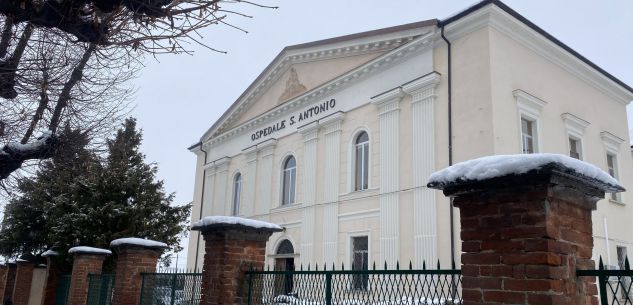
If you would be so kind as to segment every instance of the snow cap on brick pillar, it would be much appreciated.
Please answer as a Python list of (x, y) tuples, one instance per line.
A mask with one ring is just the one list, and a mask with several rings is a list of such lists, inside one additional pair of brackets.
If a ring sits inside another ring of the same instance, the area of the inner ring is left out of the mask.
[(29, 300), (32, 281), (33, 273), (35, 265), (36, 264), (32, 261), (36, 258), (29, 254), (30, 255), (24, 255), (20, 258), (16, 260), (17, 267), (16, 271), (15, 284), (13, 292), (12, 300), (14, 305), (28, 305)]
[(7, 276), (9, 271), (9, 267), (4, 263), (0, 263), (0, 304), (3, 304), (4, 293), (7, 282)]
[(102, 270), (103, 262), (107, 256), (112, 254), (111, 250), (82, 246), (70, 248), (68, 252), (73, 255), (73, 262), (70, 286), (69, 291), (67, 305), (85, 305), (87, 300), (88, 286), (88, 274), (101, 274)]
[(2, 305), (8, 299), (12, 299), (13, 289), (14, 289), (16, 273), (17, 269), (17, 265), (15, 261), (10, 261), (6, 264), (8, 268), (5, 284), (5, 288), (3, 296)]
[(247, 287), (245, 287), (245, 271), (251, 268), (264, 268), (266, 243), (272, 234), (284, 230), (280, 226), (271, 223), (237, 217), (221, 216), (208, 216), (193, 224), (191, 229), (202, 233), (205, 243), (205, 250), (201, 291), (202, 293), (200, 305), (221, 305), (247, 304)]
[(155, 272), (157, 263), (164, 250), (168, 248), (165, 243), (146, 239), (130, 237), (132, 238), (123, 238), (112, 241), (110, 245), (117, 255), (116, 260), (116, 274), (112, 305), (137, 305), (140, 301), (142, 281), (141, 273), (150, 273)]
[(589, 278), (576, 276), (576, 269), (593, 268), (595, 264), (591, 259), (593, 245), (591, 213), (596, 207), (596, 202), (604, 197), (605, 192), (618, 192), (624, 190), (617, 181), (596, 166), (563, 155), (551, 154), (533, 154), (529, 155), (509, 155), (485, 157), (456, 164), (433, 174), (430, 178), (428, 187), (442, 189), (445, 195), (453, 198), (454, 205), (460, 209), (462, 248), (462, 282), (464, 305), (474, 304), (505, 303), (520, 304), (597, 305), (595, 282)]
[(53, 250), (48, 250), (40, 255), (45, 258), (47, 262), (46, 268), (47, 268), (46, 274), (46, 278), (42, 300), (41, 305), (54, 305), (55, 301), (56, 291), (60, 275), (60, 271), (56, 260), (59, 253)]

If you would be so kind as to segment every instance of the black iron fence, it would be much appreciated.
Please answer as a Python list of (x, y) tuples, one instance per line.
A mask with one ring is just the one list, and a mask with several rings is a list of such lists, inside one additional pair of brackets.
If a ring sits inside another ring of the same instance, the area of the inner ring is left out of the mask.
[(172, 272), (170, 273), (142, 273), (142, 284), (140, 305), (198, 305), (201, 297), (201, 289), (202, 273), (186, 273)]
[(577, 270), (577, 276), (589, 276), (596, 277), (598, 286), (601, 305), (633, 305), (633, 270), (631, 270), (628, 259), (625, 260), (623, 266), (617, 270), (606, 268), (601, 258), (600, 258), (598, 270)]
[(318, 270), (318, 266), (312, 270), (287, 271), (275, 270), (252, 270), (247, 272), (248, 288), (248, 304), (282, 305), (286, 304), (301, 305), (359, 305), (363, 304), (388, 305), (424, 305), (428, 304), (443, 305), (461, 304), (461, 270), (454, 269), (439, 269), (429, 270), (425, 268), (416, 270), (411, 268), (411, 263), (409, 269), (377, 270), (374, 265), (373, 270), (347, 270), (343, 267), (339, 270)]
[(111, 305), (112, 301), (113, 292), (115, 276), (114, 274), (88, 274), (88, 284), (87, 305)]

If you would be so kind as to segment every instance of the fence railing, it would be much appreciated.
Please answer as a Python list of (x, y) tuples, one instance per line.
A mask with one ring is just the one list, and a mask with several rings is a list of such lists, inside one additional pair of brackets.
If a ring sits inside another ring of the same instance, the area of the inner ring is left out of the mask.
[(201, 298), (201, 291), (202, 273), (183, 273), (173, 272), (171, 273), (141, 273), (142, 279), (141, 296), (140, 305), (198, 305)]
[(55, 293), (55, 305), (66, 305), (67, 303), (69, 292), (70, 287), (71, 275), (61, 275), (59, 278), (57, 287)]
[(114, 285), (115, 275), (113, 274), (88, 274), (88, 284), (87, 305), (111, 305), (112, 301), (112, 297)]
[(601, 305), (625, 305), (623, 304), (633, 305), (633, 270), (631, 270), (628, 259), (625, 259), (623, 268), (619, 270), (610, 269), (605, 267), (601, 258), (600, 258), (598, 270), (577, 270), (577, 276), (588, 276), (597, 277), (597, 281)]
[(443, 305), (461, 304), (461, 270), (453, 269), (442, 269), (430, 270), (425, 269), (391, 270), (376, 270), (375, 265), (373, 270), (310, 270), (289, 271), (273, 270), (252, 270), (247, 272), (248, 290), (248, 304), (281, 305), (285, 304), (302, 305), (359, 305), (364, 304), (387, 305), (395, 304), (402, 305), (424, 305), (428, 304)]

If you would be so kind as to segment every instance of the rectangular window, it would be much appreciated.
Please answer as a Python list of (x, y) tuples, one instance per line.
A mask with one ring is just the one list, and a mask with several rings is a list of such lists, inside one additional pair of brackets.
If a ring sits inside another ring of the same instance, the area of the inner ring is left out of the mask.
[(580, 144), (580, 140), (573, 138), (570, 137), (569, 140), (569, 153), (570, 157), (575, 158), (580, 160), (581, 159), (581, 155), (580, 151), (581, 147)]
[[(608, 173), (617, 180), (618, 178), (617, 163), (617, 159), (615, 155), (610, 153), (607, 153), (607, 165)], [(610, 193), (610, 198), (615, 201), (620, 201), (619, 194), (620, 193)]]
[(521, 124), (522, 146), (522, 152), (525, 154), (535, 153), (535, 122), (522, 117), (521, 120)]
[(368, 182), (369, 178), (368, 174), (369, 162), (369, 142), (364, 143), (356, 145), (355, 168), (355, 191), (364, 190), (368, 189)]
[[(356, 270), (368, 270), (368, 236), (360, 236), (356, 237), (352, 237), (352, 267)], [(368, 286), (368, 282), (369, 278), (368, 274), (353, 274), (352, 283), (353, 284), (352, 288), (356, 290), (366, 290)]]

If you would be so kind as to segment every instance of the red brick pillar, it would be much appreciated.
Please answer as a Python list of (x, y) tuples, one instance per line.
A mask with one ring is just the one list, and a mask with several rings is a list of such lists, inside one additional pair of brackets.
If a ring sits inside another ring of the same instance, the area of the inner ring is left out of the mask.
[(14, 305), (28, 305), (33, 274), (35, 263), (25, 260), (20, 259), (16, 261), (17, 265), (16, 271), (15, 284), (13, 292), (12, 300)]
[(88, 274), (101, 274), (102, 270), (103, 262), (107, 256), (111, 254), (111, 251), (104, 249), (80, 246), (69, 249), (69, 253), (73, 255), (73, 264), (69, 292), (67, 305), (85, 305), (87, 300), (88, 286)]
[(111, 246), (117, 255), (116, 260), (116, 274), (112, 305), (138, 305), (140, 302), (142, 279), (141, 273), (150, 273), (155, 272), (158, 261), (163, 252), (168, 246), (161, 242), (154, 241), (137, 238), (123, 238), (111, 241)]
[(46, 257), (47, 265), (46, 280), (42, 300), (42, 305), (55, 305), (56, 297), (56, 292), (60, 275), (60, 271), (58, 267), (56, 258), (57, 258), (58, 253), (51, 250), (43, 252), (42, 257)]
[[(443, 189), (445, 195), (453, 197), (454, 205), (460, 209), (462, 248), (462, 282), (464, 305), (481, 304), (515, 304), (598, 305), (597, 290), (593, 279), (586, 277), (576, 277), (576, 270), (594, 268), (594, 263), (591, 259), (593, 245), (591, 212), (596, 209), (596, 202), (604, 196), (605, 192), (622, 191), (622, 187), (605, 173), (593, 166), (583, 162), (558, 155), (549, 155), (551, 161), (544, 162), (537, 156), (526, 157), (534, 163), (523, 164), (518, 156), (498, 156), (494, 160), (490, 157), (464, 162), (433, 175), (428, 187)], [(502, 165), (510, 165), (511, 170), (522, 169), (522, 174), (503, 173), (509, 170)], [(474, 176), (481, 180), (471, 180)], [(520, 163), (512, 165), (513, 160)]]
[(4, 295), (5, 289), (7, 282), (7, 276), (9, 271), (9, 267), (5, 264), (0, 264), (0, 304), (3, 304), (4, 300)]
[(209, 216), (194, 224), (192, 230), (201, 231), (205, 242), (205, 253), (202, 273), (201, 300), (200, 305), (224, 305), (247, 304), (247, 288), (245, 284), (245, 271), (251, 267), (264, 268), (266, 243), (273, 232), (283, 231), (279, 226), (261, 221), (256, 221), (237, 217)]
[(8, 270), (7, 272), (5, 288), (3, 296), (3, 301), (2, 305), (8, 299), (13, 300), (12, 295), (13, 297), (13, 292), (15, 284), (15, 280), (16, 276), (17, 266), (15, 262), (11, 262), (7, 263)]

